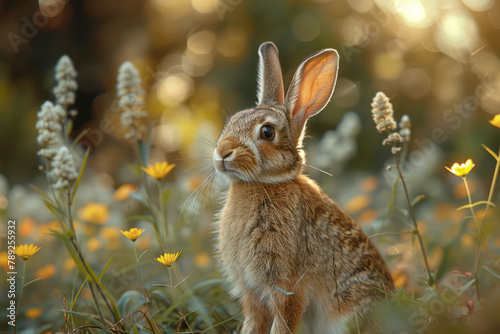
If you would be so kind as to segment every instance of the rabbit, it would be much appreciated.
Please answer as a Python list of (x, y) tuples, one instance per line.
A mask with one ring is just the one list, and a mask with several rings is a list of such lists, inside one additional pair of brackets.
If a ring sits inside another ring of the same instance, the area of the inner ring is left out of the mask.
[(257, 107), (238, 112), (229, 118), (217, 142), (212, 156), (216, 174), (227, 180), (229, 185), (217, 225), (218, 254), (223, 273), (232, 284), (231, 294), (241, 301), (244, 318), (240, 333), (266, 333), (270, 330), (270, 334), (295, 333), (302, 319), (306, 323), (308, 333), (343, 333), (349, 320), (360, 319), (372, 308), (377, 300), (394, 289), (391, 275), (380, 254), (361, 228), (328, 197), (316, 182), (303, 174), (305, 157), (302, 145), (307, 120), (321, 111), (328, 103), (333, 93), (337, 77), (339, 56), (335, 49), (323, 49), (306, 58), (297, 69), (285, 97), (277, 47), (271, 42), (265, 42), (259, 48)]

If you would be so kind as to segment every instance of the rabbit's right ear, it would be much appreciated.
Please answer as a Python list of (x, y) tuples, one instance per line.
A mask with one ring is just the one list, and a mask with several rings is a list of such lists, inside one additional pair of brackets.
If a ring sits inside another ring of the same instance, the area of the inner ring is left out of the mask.
[(271, 42), (266, 42), (261, 44), (258, 51), (259, 56), (258, 71), (258, 87), (257, 89), (258, 105), (271, 105), (277, 103), (281, 105), (284, 103), (284, 89), (280, 63), (278, 56), (278, 51), (275, 45)]

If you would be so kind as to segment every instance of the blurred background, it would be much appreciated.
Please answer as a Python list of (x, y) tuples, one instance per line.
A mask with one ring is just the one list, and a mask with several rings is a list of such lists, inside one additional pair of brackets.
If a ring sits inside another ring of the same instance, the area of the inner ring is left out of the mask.
[[(131, 61), (141, 74), (152, 131), (151, 161), (168, 161), (178, 164), (167, 180), (177, 196), (169, 202), (169, 220), (175, 222), (179, 236), (176, 244), (187, 252), (185, 270), (199, 270), (201, 277), (217, 276), (212, 253), (213, 244), (210, 225), (216, 204), (202, 205), (194, 218), (180, 217), (179, 208), (200, 182), (198, 157), (212, 150), (205, 142), (217, 137), (227, 115), (255, 104), (257, 49), (262, 42), (273, 41), (278, 47), (286, 88), (303, 58), (322, 48), (336, 48), (341, 56), (338, 81), (331, 103), (308, 123), (308, 135), (305, 144), (310, 164), (334, 175), (330, 177), (310, 168), (306, 169), (340, 205), (370, 231), (379, 231), (387, 223), (405, 219), (387, 210), (395, 177), (394, 171), (385, 171), (391, 157), (389, 148), (381, 145), (383, 138), (374, 128), (370, 104), (376, 92), (382, 91), (391, 98), (397, 122), (405, 114), (411, 118), (412, 132), (404, 167), (413, 195), (426, 195), (418, 212), (428, 243), (433, 264), (436, 268), (448, 254), (440, 243), (445, 236), (456, 230), (465, 213), (455, 211), (457, 206), (466, 204), (466, 194), (460, 179), (443, 168), (471, 157), (476, 164), (470, 179), (474, 200), (486, 200), (495, 162), (480, 144), (497, 150), (500, 130), (487, 123), (500, 111), (500, 2), (492, 0), (286, 0), (266, 1), (232, 0), (96, 0), (75, 1), (55, 0), (26, 1), (0, 1), (0, 139), (1, 209), (25, 223), (24, 240), (43, 241), (43, 229), (50, 225), (50, 212), (40, 207), (40, 199), (27, 186), (33, 183), (43, 188), (45, 176), (38, 170), (36, 116), (43, 101), (53, 100), (54, 66), (61, 55), (69, 55), (78, 73), (78, 90), (74, 107), (78, 112), (71, 137), (75, 137), (85, 129), (89, 130), (82, 140), (82, 146), (90, 149), (90, 160), (76, 208), (82, 208), (90, 201), (104, 202), (112, 210), (106, 221), (107, 227), (127, 228), (124, 218), (131, 212), (140, 211), (137, 203), (115, 203), (111, 196), (118, 186), (138, 181), (127, 165), (137, 160), (136, 152), (121, 136), (116, 103), (116, 80), (118, 68), (124, 61)], [(379, 246), (385, 255), (393, 258), (392, 269), (405, 270), (404, 262), (409, 259), (407, 242)], [(112, 244), (107, 238), (122, 238), (101, 227), (99, 237), (95, 229), (88, 232), (90, 249), (121, 248), (120, 243)], [(54, 288), (51, 307), (59, 302), (61, 295)], [(464, 238), (461, 247), (473, 247), (473, 239)], [(448, 264), (447, 270), (471, 270)], [(53, 268), (53, 274), (66, 270), (60, 265)], [(41, 305), (42, 295), (32, 305)], [(107, 261), (96, 255), (95, 262)], [(500, 244), (493, 233), (493, 244)], [(63, 275), (68, 285), (72, 278)], [(61, 278), (52, 278), (54, 286)]]

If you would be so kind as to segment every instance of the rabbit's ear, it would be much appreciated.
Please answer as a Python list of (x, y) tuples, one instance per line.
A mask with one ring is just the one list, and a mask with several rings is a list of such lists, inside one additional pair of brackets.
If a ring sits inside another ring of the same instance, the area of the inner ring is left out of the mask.
[(333, 92), (337, 78), (339, 57), (337, 51), (333, 49), (324, 49), (310, 56), (303, 61), (295, 73), (287, 94), (285, 104), (288, 112), (290, 112), (292, 130), (292, 137), (299, 147), (300, 146), (305, 122), (311, 117), (317, 114), (328, 104)]
[(258, 52), (259, 56), (258, 73), (258, 84), (257, 91), (258, 105), (283, 104), (284, 102), (284, 91), (283, 82), (280, 64), (278, 57), (278, 51), (275, 45), (271, 42), (264, 42), (259, 48)]

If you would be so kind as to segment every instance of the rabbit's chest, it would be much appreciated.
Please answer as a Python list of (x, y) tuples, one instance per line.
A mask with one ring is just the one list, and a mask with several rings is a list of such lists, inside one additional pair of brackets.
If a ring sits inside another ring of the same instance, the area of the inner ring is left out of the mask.
[(226, 203), (221, 215), (219, 235), (219, 245), (222, 263), (225, 272), (230, 280), (237, 284), (243, 284), (246, 288), (254, 290), (273, 284), (281, 277), (286, 277), (289, 273), (291, 265), (297, 255), (298, 245), (295, 239), (296, 232), (291, 221), (293, 218), (290, 212), (280, 207), (280, 203), (267, 198), (252, 201), (242, 198), (236, 203), (234, 198)]

